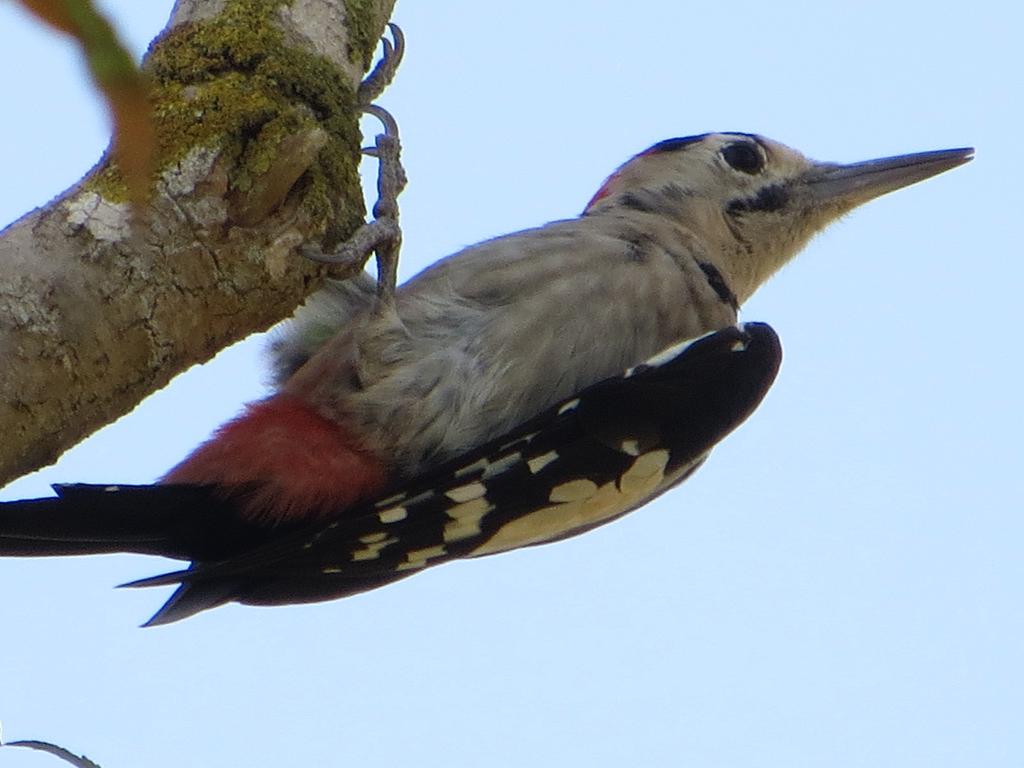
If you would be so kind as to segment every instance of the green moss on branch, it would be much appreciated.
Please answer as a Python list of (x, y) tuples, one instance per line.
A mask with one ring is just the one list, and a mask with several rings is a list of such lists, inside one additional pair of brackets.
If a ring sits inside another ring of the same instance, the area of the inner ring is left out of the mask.
[[(156, 172), (173, 166), (195, 147), (218, 148), (222, 165), (228, 169), (231, 189), (245, 192), (257, 177), (266, 172), (283, 139), (316, 123), (328, 133), (328, 142), (306, 174), (302, 205), (314, 223), (325, 230), (329, 241), (338, 240), (360, 223), (364, 214), (357, 170), (360, 141), (354, 91), (337, 67), (323, 57), (289, 46), (275, 20), (282, 0), (228, 0), (222, 12), (211, 20), (175, 26), (152, 45), (144, 68), (153, 85), (152, 95), (157, 141)], [(352, 38), (348, 55), (361, 57), (367, 64), (377, 42), (372, 31), (373, 15), (366, 0), (347, 0)], [(108, 164), (89, 184), (110, 201), (127, 200), (127, 191), (115, 166)], [(339, 211), (339, 200), (351, 201), (348, 207)]]

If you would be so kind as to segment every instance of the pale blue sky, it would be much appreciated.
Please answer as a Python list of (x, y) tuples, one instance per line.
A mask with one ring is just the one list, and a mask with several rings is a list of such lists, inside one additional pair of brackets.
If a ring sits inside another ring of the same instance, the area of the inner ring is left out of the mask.
[[(54, 740), (111, 768), (190, 766), (653, 766), (1006, 767), (1024, 765), (1021, 356), (1018, 303), (1024, 277), (1020, 225), (1022, 13), (1017, 3), (843, 3), (522, 2), (492, 6), (467, 0), (401, 1), (395, 15), (410, 39), (405, 67), (382, 101), (400, 120), (411, 181), (403, 202), (405, 275), (474, 240), (576, 214), (615, 165), (656, 140), (715, 129), (762, 132), (820, 159), (848, 161), (912, 151), (975, 145), (974, 163), (871, 204), (822, 236), (745, 306), (743, 317), (772, 322), (786, 347), (782, 373), (761, 408), (686, 485), (621, 521), (565, 543), (442, 568), (346, 601), (280, 609), (225, 607), (166, 628), (137, 629), (166, 597), (160, 590), (114, 591), (112, 585), (167, 570), (168, 562), (134, 556), (0, 562), (0, 711), (5, 737)], [(106, 141), (106, 121), (70, 47), (28, 23), (6, 3), (0, 5), (3, 120), (0, 124), (0, 222), (8, 222), (69, 186), (97, 159)], [(263, 393), (257, 338), (190, 372), (48, 470), (7, 487), (2, 499), (44, 494), (50, 481), (147, 482), (162, 473), (245, 401)], [(164, 25), (171, 2), (104, 2), (137, 52)], [(58, 765), (52, 757), (4, 749), (1, 768)]]

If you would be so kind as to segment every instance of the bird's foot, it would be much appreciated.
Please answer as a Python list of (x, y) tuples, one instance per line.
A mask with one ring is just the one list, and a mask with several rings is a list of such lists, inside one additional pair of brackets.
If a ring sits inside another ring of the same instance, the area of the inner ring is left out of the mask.
[(393, 46), (385, 37), (383, 58), (362, 83), (359, 90), (359, 100), (363, 110), (379, 119), (384, 127), (384, 132), (376, 136), (374, 146), (364, 148), (363, 153), (377, 158), (379, 165), (377, 182), (378, 198), (373, 207), (373, 220), (364, 224), (345, 242), (332, 253), (326, 253), (317, 246), (307, 244), (302, 247), (303, 255), (315, 261), (349, 267), (354, 271), (362, 269), (371, 253), (376, 253), (378, 278), (377, 291), (380, 306), (390, 305), (393, 300), (397, 281), (398, 258), (402, 239), (397, 199), (408, 181), (400, 159), (401, 149), (397, 124), (392, 115), (381, 107), (367, 102), (377, 97), (391, 80), (404, 52), (404, 37), (396, 24), (389, 24), (395, 41)]

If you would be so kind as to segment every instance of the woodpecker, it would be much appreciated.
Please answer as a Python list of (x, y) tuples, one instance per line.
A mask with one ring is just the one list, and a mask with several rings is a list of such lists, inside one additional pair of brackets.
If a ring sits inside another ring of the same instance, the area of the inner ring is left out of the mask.
[(777, 337), (766, 324), (737, 324), (738, 307), (827, 224), (866, 201), (963, 164), (973, 157), (973, 149), (941, 150), (848, 164), (816, 162), (775, 141), (747, 133), (711, 133), (662, 141), (628, 160), (605, 181), (579, 216), (483, 242), (443, 259), (391, 293), (364, 274), (313, 297), (274, 345), (275, 392), (231, 420), (153, 486), (56, 486), (57, 497), (0, 504), (0, 555), (38, 555), (139, 552), (192, 561), (188, 569), (136, 582), (132, 586), (178, 585), (177, 591), (148, 624), (168, 623), (229, 601), (263, 605), (332, 599), (371, 589), (453, 559), (486, 555), (574, 536), (626, 513), (682, 481), (703, 462), (714, 445), (753, 411), (773, 381), (782, 355)]

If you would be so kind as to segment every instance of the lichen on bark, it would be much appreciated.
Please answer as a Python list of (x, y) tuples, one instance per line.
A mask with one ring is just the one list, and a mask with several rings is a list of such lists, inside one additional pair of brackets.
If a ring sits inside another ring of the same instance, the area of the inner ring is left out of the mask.
[[(244, 192), (268, 169), (283, 140), (317, 126), (327, 133), (327, 142), (307, 171), (301, 193), (302, 205), (314, 228), (322, 230), (329, 246), (360, 224), (363, 216), (357, 166), (360, 142), (354, 89), (332, 62), (288, 43), (276, 17), (281, 0), (228, 0), (220, 14), (210, 19), (179, 24), (152, 42), (143, 67), (151, 81), (156, 134), (155, 169), (168, 169), (197, 146), (216, 146), (221, 160), (229, 170), (229, 190)], [(127, 190), (115, 163), (110, 162), (90, 180), (88, 187), (111, 201), (127, 200)], [(360, 28), (373, 26), (364, 8), (350, 9), (349, 21)], [(349, 46), (350, 53), (366, 51), (359, 41)], [(340, 206), (338, 200), (350, 200), (350, 205)], [(375, 38), (367, 55), (372, 55)], [(298, 103), (309, 109), (296, 109)]]
[(135, 209), (110, 157), (47, 206), (29, 213), (0, 232), (0, 331), (8, 373), (0, 379), (0, 484), (53, 460), (66, 448), (123, 413), (188, 366), (205, 361), (224, 346), (280, 321), (334, 269), (300, 257), (297, 246), (312, 239), (329, 247), (363, 223), (363, 197), (356, 168), (360, 158), (359, 111), (355, 96), (362, 70), (351, 59), (368, 62), (394, 2), (388, 0), (177, 0), (169, 29), (153, 43), (144, 66), (153, 88), (157, 150), (152, 197), (144, 209)]
[(348, 26), (349, 34), (349, 58), (360, 65), (361, 69), (365, 70), (369, 68), (378, 41), (376, 35), (377, 21), (374, 16), (374, 3), (370, 0), (345, 0), (345, 5), (349, 22)]

